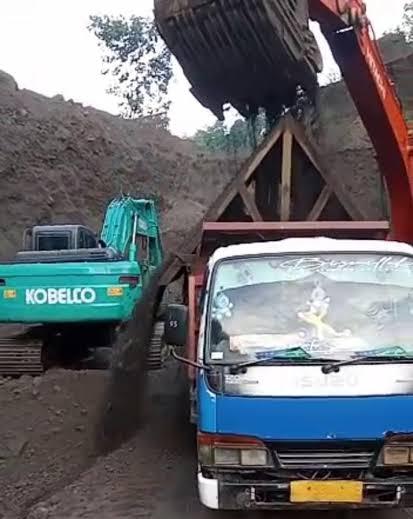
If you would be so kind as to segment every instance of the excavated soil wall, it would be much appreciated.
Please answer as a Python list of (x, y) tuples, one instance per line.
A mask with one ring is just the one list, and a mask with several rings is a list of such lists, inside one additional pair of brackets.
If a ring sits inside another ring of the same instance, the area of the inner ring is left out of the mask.
[[(386, 218), (388, 214), (387, 199), (384, 184), (376, 162), (374, 149), (347, 89), (343, 82), (338, 82), (322, 89), (318, 140), (325, 164), (334, 175), (341, 180), (366, 219), (377, 219)], [(380, 40), (380, 45), (388, 70), (393, 81), (407, 120), (413, 122), (413, 45), (406, 43), (402, 37), (395, 35), (388, 35)]]
[(162, 215), (162, 227), (167, 245), (172, 243), (201, 217), (208, 205), (233, 174), (233, 166), (228, 161), (217, 159), (199, 151), (193, 143), (173, 136), (166, 131), (138, 121), (129, 121), (71, 102), (66, 102), (60, 97), (50, 99), (26, 90), (19, 90), (13, 78), (0, 71), (0, 260), (10, 257), (20, 245), (22, 232), (26, 226), (45, 223), (83, 223), (99, 231), (105, 207), (111, 197), (124, 193), (157, 197)]

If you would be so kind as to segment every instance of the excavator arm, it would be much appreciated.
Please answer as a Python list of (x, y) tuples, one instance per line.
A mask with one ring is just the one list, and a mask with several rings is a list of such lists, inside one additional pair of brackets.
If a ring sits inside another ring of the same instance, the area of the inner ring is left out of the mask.
[(409, 133), (409, 129), (404, 117), (401, 105), (392, 82), (388, 74), (373, 34), (373, 30), (366, 14), (366, 5), (360, 0), (310, 0), (310, 17), (320, 24), (321, 29), (329, 44), (335, 59), (341, 70), (345, 82), (361, 117), (375, 149), (379, 166), (388, 187), (391, 209), (392, 239), (413, 243), (413, 134)]

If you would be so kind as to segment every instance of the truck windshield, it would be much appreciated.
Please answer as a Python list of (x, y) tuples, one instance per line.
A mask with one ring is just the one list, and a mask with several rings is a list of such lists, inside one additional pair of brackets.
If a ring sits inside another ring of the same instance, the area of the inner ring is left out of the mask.
[[(392, 359), (413, 359), (413, 258), (408, 256), (352, 253), (331, 253), (319, 255), (308, 254), (224, 260), (217, 265), (213, 274), (207, 318), (206, 361), (212, 363), (231, 363), (261, 359), (288, 358), (288, 363), (306, 360), (346, 360), (358, 356), (368, 356), (369, 351), (380, 351), (382, 358), (388, 362)], [(292, 351), (293, 358), (283, 355), (276, 353)], [(375, 355), (379, 362), (381, 356)]]

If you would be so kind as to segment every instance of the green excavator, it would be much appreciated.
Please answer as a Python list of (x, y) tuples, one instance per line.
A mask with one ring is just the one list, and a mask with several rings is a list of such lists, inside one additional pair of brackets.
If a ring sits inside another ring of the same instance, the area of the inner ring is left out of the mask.
[[(156, 206), (153, 200), (120, 196), (108, 205), (100, 236), (82, 225), (60, 225), (36, 226), (25, 231), (22, 250), (9, 262), (0, 265), (0, 375), (37, 374), (53, 366), (72, 368), (108, 368), (112, 354), (112, 347), (121, 328), (131, 317), (135, 306), (151, 277), (162, 264), (164, 256)], [(155, 327), (148, 358), (148, 368), (157, 370), (162, 364), (162, 345), (163, 323), (160, 315)]]

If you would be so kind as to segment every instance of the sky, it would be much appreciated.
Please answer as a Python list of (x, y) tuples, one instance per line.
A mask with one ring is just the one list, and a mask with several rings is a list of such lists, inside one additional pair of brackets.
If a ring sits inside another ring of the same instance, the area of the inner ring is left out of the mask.
[[(124, 15), (151, 15), (154, 0), (0, 0), (0, 69), (14, 76), (20, 88), (26, 88), (48, 96), (60, 94), (69, 99), (117, 114), (118, 110), (118, 100), (105, 92), (109, 86), (108, 78), (102, 76), (101, 53), (96, 39), (87, 29), (89, 16), (93, 14)], [(171, 112), (171, 132), (181, 136), (190, 136), (197, 130), (214, 122), (214, 117), (191, 96), (188, 83), (178, 65), (175, 64), (176, 74), (170, 89), (170, 94), (173, 101)], [(396, 27), (400, 22), (405, 0), (366, 0), (369, 15), (378, 36), (386, 30)], [(325, 72), (334, 69), (334, 63), (326, 43), (319, 40), (325, 60)]]

